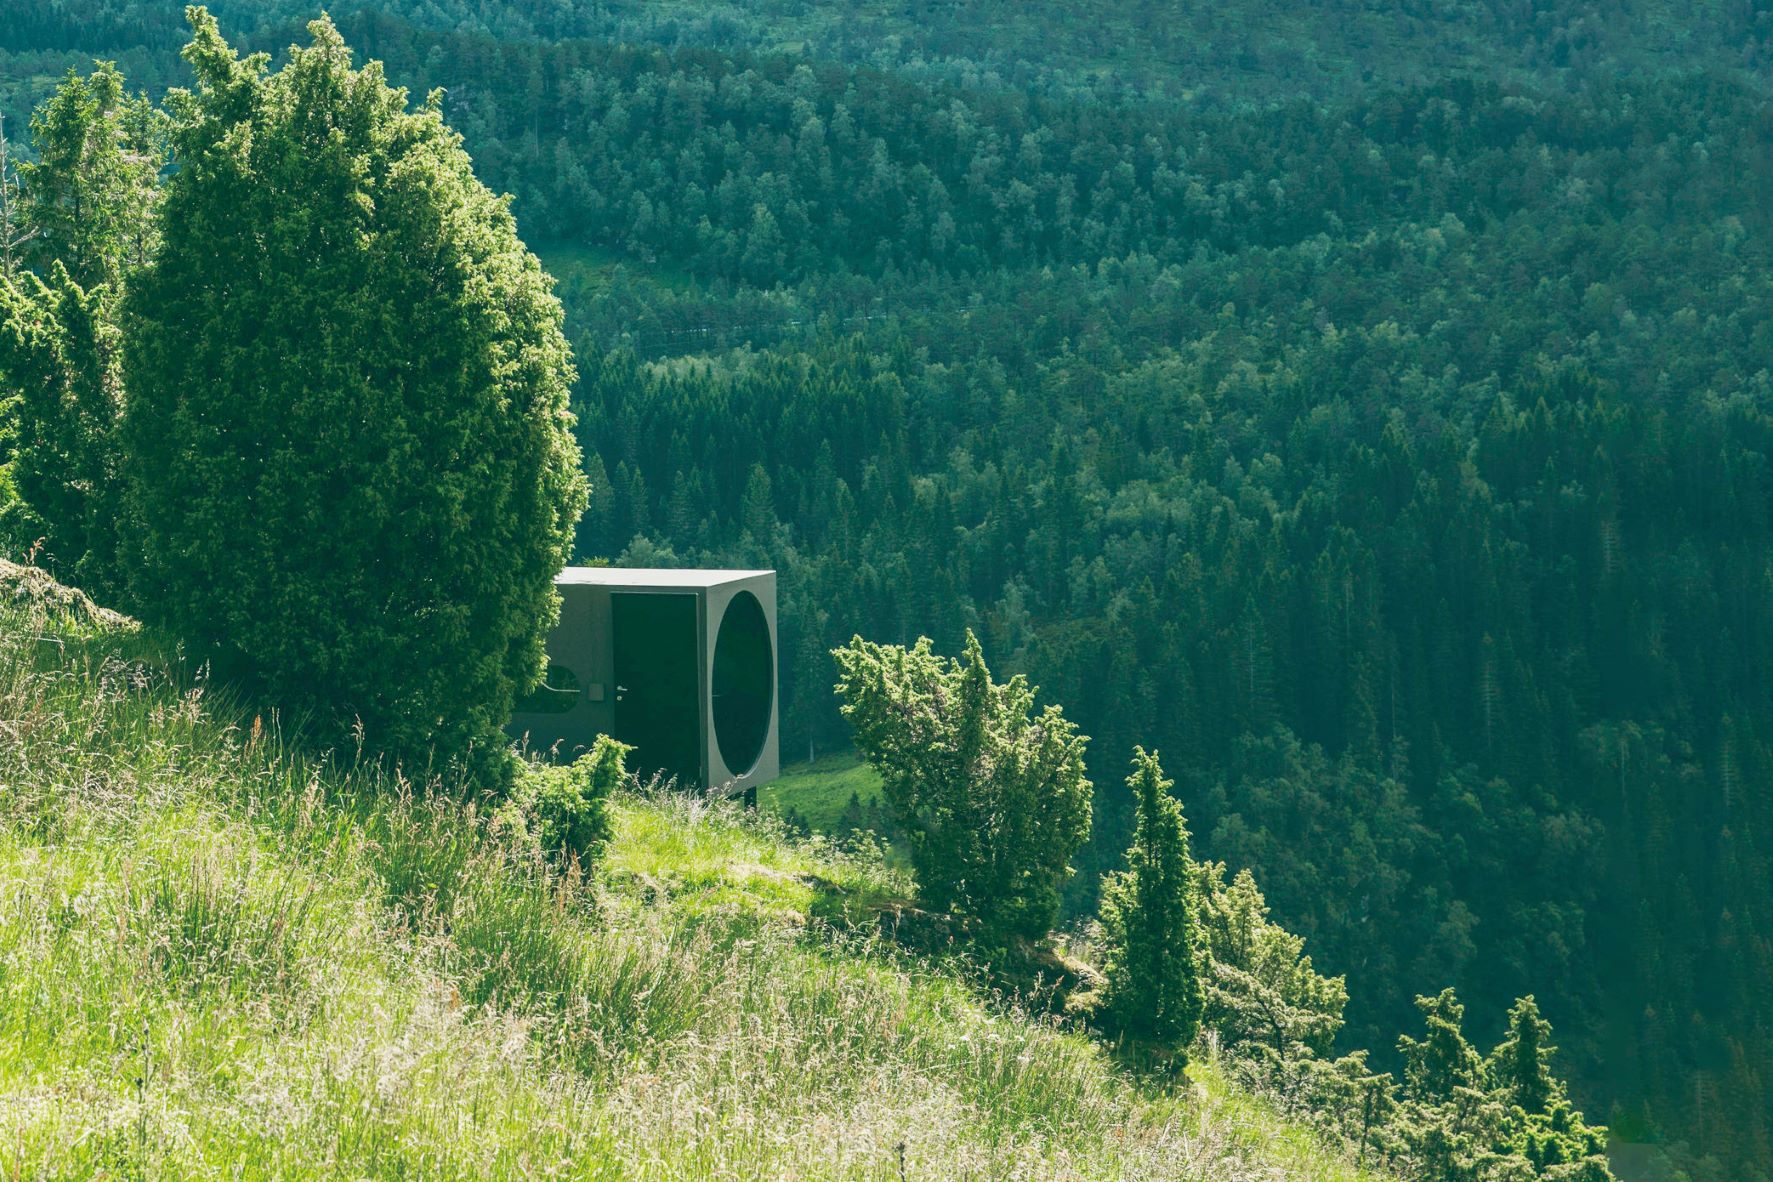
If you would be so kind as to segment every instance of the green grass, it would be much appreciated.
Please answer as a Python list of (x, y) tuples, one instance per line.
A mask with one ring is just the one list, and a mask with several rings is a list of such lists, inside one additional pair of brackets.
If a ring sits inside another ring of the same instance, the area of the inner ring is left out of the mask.
[(835, 755), (789, 767), (776, 782), (760, 787), (757, 798), (761, 809), (779, 814), (797, 813), (816, 831), (829, 831), (854, 796), (865, 804), (878, 798), (881, 791), (881, 779), (872, 768), (849, 755)]
[(788, 839), (777, 825), (722, 803), (629, 794), (615, 802), (615, 841), (595, 875), (555, 871), (505, 847), (471, 799), (404, 786), (350, 753), (307, 752), (166, 665), (155, 639), (6, 609), (0, 621), (0, 1176), (9, 1178), (886, 1179), (905, 1178), (1355, 1179), (1345, 1160), (1202, 1067), (1183, 1087), (1164, 1088), (1130, 1079), (1090, 1040), (979, 996), (957, 978), (881, 943), (864, 923), (869, 903), (901, 895), (907, 883), (879, 862)]

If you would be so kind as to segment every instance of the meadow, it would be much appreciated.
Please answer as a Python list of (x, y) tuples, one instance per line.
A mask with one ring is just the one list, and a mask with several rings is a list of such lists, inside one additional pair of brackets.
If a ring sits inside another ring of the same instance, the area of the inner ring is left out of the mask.
[(798, 816), (816, 831), (829, 831), (853, 800), (864, 805), (880, 800), (881, 779), (873, 769), (850, 754), (838, 754), (788, 766), (777, 781), (759, 789), (759, 807), (767, 812)]
[(154, 636), (75, 600), (49, 605), (37, 586), (0, 607), (0, 1125), (0, 1173), (29, 1178), (1124, 1178), (1348, 1180), (1363, 1176), (1339, 1153), (1228, 1083), (1210, 1059), (1176, 1082), (1135, 1077), (1090, 1039), (969, 986), (963, 965), (915, 958), (881, 939), (869, 917), (910, 890), (901, 873), (727, 804), (631, 789), (614, 802), (615, 837), (594, 875), (531, 860), (506, 845), (475, 800), (439, 785), (415, 785), (349, 751), (315, 751), (211, 685)]

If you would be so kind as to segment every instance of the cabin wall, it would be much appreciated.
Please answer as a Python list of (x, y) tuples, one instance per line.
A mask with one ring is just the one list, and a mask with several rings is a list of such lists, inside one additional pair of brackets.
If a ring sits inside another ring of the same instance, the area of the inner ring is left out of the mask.
[[(695, 596), (696, 659), (699, 682), (693, 714), (700, 732), (693, 741), (701, 754), (700, 788), (731, 784), (747, 794), (779, 775), (780, 653), (777, 629), (776, 578), (771, 572), (744, 578), (725, 578), (702, 587), (686, 586), (681, 577), (655, 586), (632, 580), (614, 585), (564, 579), (556, 585), (562, 599), (561, 615), (546, 641), (549, 664), (570, 670), (580, 690), (570, 709), (557, 713), (515, 713), (507, 731), (528, 749), (565, 763), (587, 750), (601, 733), (622, 737), (615, 713), (617, 699), (613, 595), (688, 594)], [(747, 592), (755, 596), (768, 628), (768, 720), (760, 750), (748, 768), (729, 768), (721, 752), (714, 700), (719, 629), (734, 598)]]
[(556, 587), (562, 598), (561, 614), (546, 642), (549, 664), (567, 667), (579, 680), (581, 693), (572, 709), (562, 714), (515, 713), (507, 730), (520, 740), (527, 734), (531, 750), (555, 749), (556, 757), (566, 762), (589, 749), (597, 736), (613, 730), (613, 667), (611, 609), (608, 588), (569, 584)]

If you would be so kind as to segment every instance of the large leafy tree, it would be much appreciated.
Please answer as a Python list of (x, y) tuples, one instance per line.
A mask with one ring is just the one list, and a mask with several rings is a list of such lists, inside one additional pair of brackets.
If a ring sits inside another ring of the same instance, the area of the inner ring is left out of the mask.
[(374, 62), (357, 70), (337, 30), (323, 18), (275, 74), (263, 54), (239, 59), (203, 8), (193, 8), (187, 57), (198, 85), (168, 96), (178, 168), (165, 187), (160, 246), (131, 286), (126, 308), (126, 477), (141, 519), (140, 606), (272, 698), (326, 720), (358, 724), (370, 746), (412, 766), (474, 753), (477, 764), (503, 751), (498, 735), (516, 694), (535, 682), (558, 601), (552, 587), (586, 498), (566, 400), (573, 367), (549, 279), (518, 238), (507, 205), (476, 180), (468, 157), (432, 102), (415, 111)]
[(1164, 778), (1157, 754), (1138, 747), (1128, 784), (1136, 801), (1136, 822), (1126, 870), (1108, 877), (1103, 886), (1102, 919), (1108, 952), (1104, 966), (1111, 1010), (1119, 1027), (1131, 1035), (1186, 1049), (1199, 1030), (1204, 1006), (1195, 877), (1188, 853), (1188, 838), (1180, 804), (1171, 793), (1172, 782)]
[(1051, 927), (1070, 868), (1069, 860), (1089, 835), (1092, 790), (1084, 770), (1085, 739), (1054, 704), (1034, 714), (1035, 690), (1020, 674), (1005, 684), (993, 683), (978, 640), (969, 630), (961, 659), (939, 657), (926, 637), (911, 647), (876, 644), (857, 637), (834, 653), (841, 673), (837, 687), (859, 751), (881, 772), (885, 795), (905, 833), (922, 897), (933, 906), (977, 919), (989, 937), (1039, 938)]

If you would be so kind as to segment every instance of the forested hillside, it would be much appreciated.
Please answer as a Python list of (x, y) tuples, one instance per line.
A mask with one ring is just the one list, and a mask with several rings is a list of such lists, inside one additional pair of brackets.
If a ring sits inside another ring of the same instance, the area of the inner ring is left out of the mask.
[[(628, 562), (769, 565), (782, 570), (784, 748), (798, 758), (845, 744), (829, 651), (855, 634), (957, 650), (972, 627), (998, 669), (1027, 672), (1094, 740), (1095, 830), (1068, 902), (1081, 915), (1129, 843), (1134, 805), (1120, 763), (1135, 742), (1161, 747), (1202, 856), (1254, 869), (1278, 917), (1349, 983), (1347, 1045), (1384, 1047), (1419, 1022), (1411, 999), (1453, 983), (1485, 1029), (1531, 992), (1557, 1025), (1580, 1099), (1627, 1137), (1663, 1140), (1696, 1179), (1764, 1178), (1773, 1154), (1773, 448), (1773, 118), (1764, 60), (1773, 14), (1764, 4), (1451, 4), (1003, 5), (548, 6), (513, 3), (341, 5), (345, 37), (416, 95), (441, 86), (441, 108), (557, 277), (579, 363), (573, 403), (592, 490), (576, 553)], [(172, 5), (62, 2), (0, 29), (0, 105), (14, 129), (68, 66), (111, 56), (150, 94), (181, 78)], [(274, 49), (296, 37), (303, 5), (217, 5), (250, 42)]]
[[(1773, 16), (1759, 0), (1607, 0), (1582, 4), (1547, 0), (1310, 0), (1246, 0), (1220, 5), (1179, 5), (1143, 0), (1084, 6), (1060, 0), (863, 0), (849, 5), (802, 0), (688, 2), (684, 0), (348, 0), (332, 7), (335, 19), (366, 11), (378, 17), (509, 41), (583, 39), (630, 44), (778, 53), (891, 70), (922, 79), (1058, 93), (1104, 87), (1113, 94), (1210, 104), (1306, 95), (1323, 97), (1449, 73), (1526, 78), (1678, 66), (1758, 68), (1766, 66)], [(176, 49), (181, 39), (181, 6), (159, 0), (49, 0), (12, 15), (0, 49), (81, 53)], [(314, 12), (298, 0), (220, 0), (210, 6), (227, 29), (280, 49)]]

